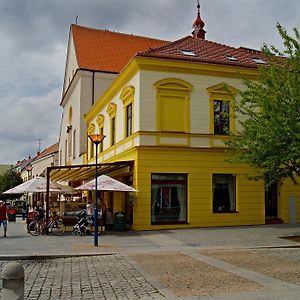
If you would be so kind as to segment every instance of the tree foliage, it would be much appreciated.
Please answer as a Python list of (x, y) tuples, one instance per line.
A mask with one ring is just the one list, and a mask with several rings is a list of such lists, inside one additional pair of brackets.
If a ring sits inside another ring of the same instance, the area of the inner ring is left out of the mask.
[(5, 199), (11, 197), (11, 195), (2, 195), (3, 192), (20, 184), (24, 182), (23, 181), (20, 175), (11, 168), (12, 169), (7, 170), (1, 177), (0, 175), (0, 197), (1, 199)]
[(253, 177), (254, 179), (263, 178), (267, 186), (277, 180), (287, 178), (291, 178), (296, 184), (300, 174), (300, 163), (299, 159), (300, 151), (300, 37), (297, 28), (293, 30), (295, 37), (290, 36), (284, 28), (279, 24), (277, 24), (277, 29), (283, 41), (283, 52), (272, 46), (263, 45), (262, 51), (268, 62), (267, 65), (259, 67), (257, 81), (244, 80), (245, 90), (239, 92), (240, 96), (235, 105), (236, 115), (241, 126), (241, 131), (231, 134), (227, 144), (233, 157), (230, 162), (236, 162), (248, 164), (258, 170), (257, 176)]

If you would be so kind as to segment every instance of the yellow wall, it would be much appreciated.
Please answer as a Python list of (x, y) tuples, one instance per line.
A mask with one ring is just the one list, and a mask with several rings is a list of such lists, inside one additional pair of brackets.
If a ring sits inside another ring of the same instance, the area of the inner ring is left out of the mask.
[[(99, 118), (103, 119), (104, 133), (107, 137), (104, 141), (104, 150), (99, 156), (99, 162), (111, 162), (129, 160), (134, 160), (133, 181), (134, 187), (139, 190), (134, 199), (134, 212), (133, 229), (142, 230), (188, 227), (250, 225), (252, 224), (265, 224), (265, 193), (263, 183), (248, 180), (242, 175), (251, 171), (245, 166), (232, 165), (225, 162), (224, 136), (214, 135), (212, 131), (213, 120), (211, 103), (215, 94), (224, 96), (224, 83), (230, 86), (231, 94), (235, 96), (236, 89), (244, 89), (238, 72), (252, 79), (256, 79), (256, 71), (239, 68), (223, 67), (177, 62), (169, 62), (141, 59), (135, 59), (119, 75), (113, 83), (85, 117), (85, 122), (95, 124)], [(151, 173), (187, 173), (188, 194), (187, 198), (188, 220), (187, 224), (162, 225), (151, 225)], [(212, 177), (213, 173), (236, 174), (236, 213), (213, 213), (212, 194)], [(299, 189), (290, 182), (286, 182), (278, 188), (278, 214), (287, 224), (289, 220), (289, 203), (288, 199), (291, 194), (295, 195)], [(125, 138), (124, 123), (124, 95), (131, 90), (134, 101), (134, 128), (133, 135)], [(112, 103), (116, 104), (116, 145), (110, 146), (109, 114), (106, 110)], [(114, 196), (114, 211), (124, 210), (124, 197), (118, 194)], [(173, 102), (181, 107), (180, 109), (172, 107)], [(297, 215), (297, 221), (300, 222), (300, 211)], [(299, 199), (296, 206), (300, 207)], [(92, 163), (94, 158), (87, 162)], [(237, 130), (241, 129), (236, 125)]]
[(285, 223), (290, 223), (290, 217), (289, 198), (291, 197), (295, 197), (296, 199), (296, 219), (297, 223), (300, 223), (300, 196), (299, 198), (300, 192), (299, 185), (295, 185), (291, 180), (286, 180), (282, 183), (278, 184), (278, 210), (279, 216), (284, 222)]
[[(226, 157), (223, 150), (215, 149), (201, 149), (147, 148), (138, 148), (137, 153), (136, 180), (137, 184), (136, 187), (139, 191), (136, 202), (134, 213), (134, 224), (133, 229), (138, 230), (144, 230), (165, 228), (197, 227), (206, 226), (227, 226), (240, 225), (265, 224), (264, 185), (260, 182), (250, 181), (240, 174), (248, 170), (240, 166), (235, 166), (224, 162)], [(188, 224), (177, 225), (151, 225), (151, 173), (184, 173), (188, 174)], [(237, 209), (238, 213), (212, 213), (212, 174), (216, 173), (237, 174), (237, 194), (236, 199)]]

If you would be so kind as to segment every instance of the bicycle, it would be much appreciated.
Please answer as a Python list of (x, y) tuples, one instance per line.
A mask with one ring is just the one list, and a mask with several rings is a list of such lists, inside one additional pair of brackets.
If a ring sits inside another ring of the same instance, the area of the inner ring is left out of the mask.
[(62, 220), (59, 219), (56, 215), (52, 215), (48, 222), (45, 220), (38, 219), (37, 215), (33, 217), (32, 221), (28, 224), (27, 229), (28, 233), (32, 235), (32, 236), (36, 236), (46, 234), (47, 230), (54, 235), (59, 236), (64, 234), (67, 228), (63, 225)]

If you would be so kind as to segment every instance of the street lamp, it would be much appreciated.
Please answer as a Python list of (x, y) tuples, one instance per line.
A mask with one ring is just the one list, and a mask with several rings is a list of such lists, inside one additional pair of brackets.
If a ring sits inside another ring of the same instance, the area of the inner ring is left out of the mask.
[(95, 196), (94, 215), (94, 246), (98, 246), (98, 212), (97, 197), (98, 199), (97, 181), (98, 169), (97, 171), (98, 163), (98, 145), (102, 142), (105, 137), (105, 135), (97, 134), (90, 134), (88, 136), (92, 142), (92, 143), (96, 145), (96, 153), (95, 151), (96, 161), (95, 180)]

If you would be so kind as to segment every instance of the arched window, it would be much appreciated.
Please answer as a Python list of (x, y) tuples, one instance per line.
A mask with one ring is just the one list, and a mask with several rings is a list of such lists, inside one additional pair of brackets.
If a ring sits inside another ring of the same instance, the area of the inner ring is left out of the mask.
[(109, 116), (110, 120), (110, 145), (113, 146), (116, 142), (116, 113), (117, 107), (115, 103), (110, 103), (107, 108), (107, 112)]
[[(98, 126), (99, 134), (104, 135), (104, 122), (105, 118), (104, 115), (100, 114), (99, 114), (96, 119), (96, 122)], [(99, 152), (103, 152), (103, 143), (104, 142), (100, 143)]]
[(157, 131), (174, 132), (180, 132), (189, 133), (189, 104), (190, 94), (192, 89), (192, 85), (184, 80), (173, 78), (167, 78), (169, 79), (164, 79), (157, 82), (154, 85), (156, 89), (156, 97), (157, 119)]
[(207, 89), (210, 96), (210, 133), (218, 135), (227, 135), (231, 132), (235, 131), (234, 113), (232, 108), (234, 103), (235, 97), (237, 93), (237, 89), (234, 88), (224, 83), (223, 83), (210, 87)]
[(127, 137), (133, 134), (133, 108), (134, 98), (135, 88), (132, 86), (126, 86), (122, 91), (120, 97), (124, 105), (124, 136)]
[[(88, 154), (87, 155), (88, 159), (90, 159), (94, 157), (95, 155), (94, 147), (95, 147), (94, 143), (87, 137), (88, 141), (87, 152)], [(95, 132), (95, 125), (93, 123), (89, 123), (88, 127), (87, 131), (88, 129), (88, 135), (96, 133)]]
[(72, 156), (72, 135), (73, 137), (72, 129), (72, 125), (73, 111), (71, 106), (69, 109), (68, 117), (67, 134), (67, 148), (69, 149), (66, 149), (67, 157), (68, 160), (70, 160)]

